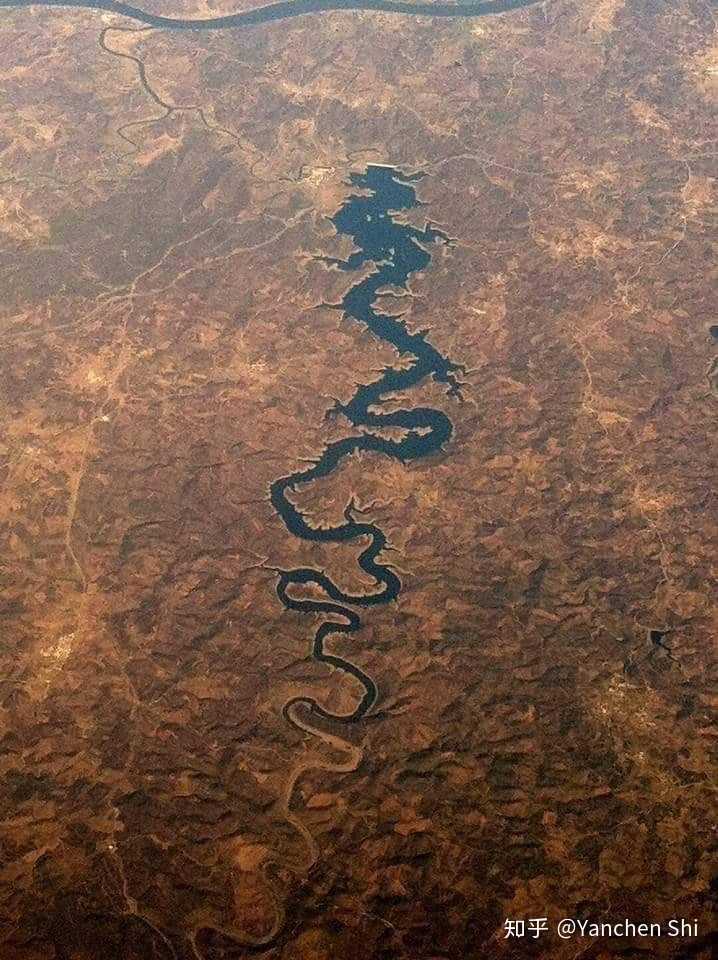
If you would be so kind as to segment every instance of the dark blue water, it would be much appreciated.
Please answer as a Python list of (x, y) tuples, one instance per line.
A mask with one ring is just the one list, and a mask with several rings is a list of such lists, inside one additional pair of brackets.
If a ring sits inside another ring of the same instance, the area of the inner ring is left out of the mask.
[(18, 7), (41, 6), (54, 7), (71, 6), (111, 12), (156, 27), (179, 30), (212, 30), (241, 28), (277, 20), (287, 19), (314, 13), (342, 10), (371, 10), (416, 16), (449, 17), (478, 17), (510, 11), (537, 3), (542, 0), (470, 0), (466, 3), (410, 3), (403, 0), (284, 0), (234, 14), (203, 19), (173, 18), (154, 14), (118, 0), (0, 0), (0, 7)]
[[(327, 416), (341, 416), (359, 430), (350, 436), (327, 445), (311, 467), (276, 480), (271, 486), (271, 502), (291, 533), (302, 539), (326, 543), (351, 543), (366, 537), (370, 543), (358, 557), (358, 566), (376, 582), (372, 593), (354, 595), (343, 592), (326, 573), (309, 567), (280, 572), (276, 594), (287, 609), (327, 616), (315, 634), (312, 650), (314, 659), (349, 673), (361, 683), (365, 692), (352, 714), (332, 715), (310, 697), (297, 697), (285, 704), (285, 716), (291, 705), (302, 702), (323, 718), (347, 722), (359, 720), (371, 710), (378, 698), (377, 684), (352, 662), (325, 651), (325, 641), (333, 634), (352, 634), (361, 628), (361, 618), (355, 609), (393, 602), (401, 591), (401, 580), (381, 558), (388, 539), (378, 525), (361, 520), (352, 500), (344, 510), (344, 522), (334, 527), (313, 527), (289, 497), (299, 488), (331, 474), (346, 457), (358, 451), (375, 453), (405, 463), (439, 452), (452, 436), (452, 423), (442, 412), (424, 406), (384, 413), (380, 409), (388, 396), (420, 384), (429, 377), (445, 385), (449, 394), (460, 397), (459, 366), (442, 355), (427, 339), (427, 332), (411, 333), (400, 317), (377, 312), (377, 291), (388, 285), (405, 288), (412, 273), (425, 270), (431, 262), (430, 246), (451, 241), (443, 232), (430, 226), (420, 229), (393, 220), (393, 214), (419, 205), (413, 184), (421, 175), (405, 175), (391, 167), (372, 165), (362, 174), (352, 174), (351, 183), (369, 193), (350, 196), (331, 220), (338, 233), (351, 237), (358, 249), (345, 261), (333, 258), (321, 258), (328, 266), (349, 272), (373, 263), (374, 271), (351, 287), (336, 308), (342, 310), (346, 321), (362, 323), (376, 338), (393, 345), (401, 356), (413, 358), (401, 369), (388, 367), (376, 381), (359, 386), (351, 399), (330, 409)], [(292, 586), (315, 585), (326, 595), (326, 600), (301, 599), (292, 593)], [(400, 439), (386, 439), (370, 429), (390, 427), (405, 431)]]

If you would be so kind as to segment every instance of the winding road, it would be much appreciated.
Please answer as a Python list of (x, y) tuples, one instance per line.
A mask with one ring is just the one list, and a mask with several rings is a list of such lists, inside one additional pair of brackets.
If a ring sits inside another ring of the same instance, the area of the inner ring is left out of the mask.
[(178, 30), (203, 31), (243, 28), (278, 20), (283, 20), (315, 13), (337, 11), (373, 11), (414, 16), (471, 18), (499, 14), (538, 4), (544, 0), (472, 0), (466, 3), (411, 3), (404, 0), (286, 0), (227, 15), (203, 19), (175, 18), (154, 14), (118, 0), (0, 0), (0, 7), (75, 7), (113, 13), (154, 27)]

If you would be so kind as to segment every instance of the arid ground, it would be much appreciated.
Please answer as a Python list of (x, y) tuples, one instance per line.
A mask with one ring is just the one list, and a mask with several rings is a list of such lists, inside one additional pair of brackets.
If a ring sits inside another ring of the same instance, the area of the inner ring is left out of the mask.
[[(581, 960), (710, 958), (718, 895), (718, 503), (718, 206), (717, 171), (718, 16), (707, 0), (552, 0), (501, 15), (459, 19), (329, 11), (239, 30), (173, 32), (93, 9), (0, 9), (0, 957), (4, 960)], [(402, 580), (397, 601), (362, 611), (362, 629), (327, 645), (376, 681), (380, 698), (371, 715), (349, 725), (282, 710), (293, 697), (312, 697), (331, 714), (351, 713), (361, 692), (354, 677), (310, 656), (318, 617), (285, 609), (276, 593), (277, 569), (315, 567), (356, 595), (373, 589), (356, 560), (367, 542), (313, 544), (290, 534), (269, 500), (270, 486), (355, 429), (328, 409), (405, 358), (332, 305), (368, 272), (333, 269), (321, 257), (348, 259), (354, 247), (329, 221), (354, 190), (347, 181), (372, 163), (426, 175), (414, 184), (423, 204), (395, 217), (422, 229), (428, 220), (455, 242), (432, 247), (431, 265), (381, 302), (465, 369), (461, 400), (430, 379), (390, 400), (387, 409), (430, 407), (452, 420), (452, 439), (434, 455), (407, 464), (365, 451), (293, 496), (314, 525), (339, 524), (350, 501), (388, 537), (384, 559)], [(562, 918), (697, 923), (696, 937), (559, 939), (554, 926)], [(154, 0), (147, 9), (170, 16), (213, 16), (242, 9), (242, 1)], [(551, 928), (539, 937), (506, 937), (505, 920), (547, 917)]]

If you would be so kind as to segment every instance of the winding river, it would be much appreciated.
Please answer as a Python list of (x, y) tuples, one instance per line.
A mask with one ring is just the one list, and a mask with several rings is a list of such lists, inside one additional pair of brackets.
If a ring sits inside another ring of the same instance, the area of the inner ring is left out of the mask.
[(415, 16), (446, 17), (477, 17), (498, 14), (537, 4), (544, 0), (471, 0), (465, 3), (424, 2), (412, 3), (401, 0), (286, 0), (227, 15), (201, 19), (175, 18), (156, 14), (117, 0), (0, 0), (0, 7), (78, 7), (113, 13), (141, 22), (153, 27), (180, 30), (217, 30), (248, 27), (277, 20), (282, 20), (315, 13), (346, 10), (353, 11), (374, 11)]
[[(350, 594), (342, 590), (325, 572), (307, 567), (278, 572), (277, 595), (286, 608), (308, 614), (321, 614), (323, 621), (315, 634), (312, 651), (314, 659), (352, 675), (364, 689), (360, 700), (349, 714), (331, 714), (312, 697), (297, 696), (284, 705), (285, 716), (293, 723), (292, 706), (302, 703), (314, 714), (332, 721), (351, 722), (365, 717), (378, 700), (377, 684), (355, 664), (326, 650), (325, 642), (331, 635), (356, 633), (362, 622), (355, 609), (390, 603), (398, 598), (402, 581), (380, 558), (388, 542), (385, 533), (376, 525), (363, 519), (353, 500), (345, 507), (343, 523), (328, 527), (313, 527), (290, 498), (299, 488), (331, 474), (347, 457), (359, 452), (377, 453), (405, 463), (439, 452), (452, 435), (452, 422), (440, 411), (423, 406), (384, 412), (380, 408), (398, 394), (430, 378), (446, 385), (448, 394), (459, 397), (458, 365), (443, 356), (426, 338), (426, 331), (411, 333), (401, 317), (381, 312), (375, 304), (383, 288), (406, 288), (410, 274), (424, 270), (432, 259), (427, 247), (435, 242), (451, 243), (446, 235), (428, 224), (422, 229), (394, 220), (392, 214), (418, 205), (413, 183), (422, 174), (406, 175), (389, 166), (369, 165), (364, 173), (351, 174), (351, 183), (363, 192), (350, 196), (331, 220), (338, 233), (351, 237), (358, 249), (346, 260), (319, 258), (330, 267), (350, 272), (371, 264), (373, 271), (350, 288), (337, 307), (345, 317), (362, 323), (376, 338), (390, 344), (411, 361), (398, 368), (388, 367), (376, 381), (359, 386), (347, 404), (337, 402), (327, 416), (343, 416), (354, 428), (363, 428), (353, 435), (327, 445), (310, 468), (279, 478), (271, 486), (271, 502), (289, 531), (301, 539), (324, 543), (368, 542), (358, 557), (358, 565), (377, 585), (371, 593)], [(293, 589), (310, 586), (328, 599), (320, 600), (297, 597)], [(381, 433), (387, 428), (404, 432), (400, 439), (391, 439)]]

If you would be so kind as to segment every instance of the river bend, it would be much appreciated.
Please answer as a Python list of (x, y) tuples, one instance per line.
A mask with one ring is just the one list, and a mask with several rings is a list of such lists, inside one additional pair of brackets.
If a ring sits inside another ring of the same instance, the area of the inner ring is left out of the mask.
[(231, 14), (209, 18), (175, 18), (152, 13), (119, 0), (0, 0), (0, 7), (76, 7), (112, 13), (138, 21), (153, 27), (178, 30), (202, 31), (244, 28), (278, 20), (283, 20), (316, 13), (336, 11), (373, 11), (413, 16), (471, 18), (498, 14), (537, 4), (543, 0), (470, 0), (466, 3), (425, 2), (411, 3), (404, 0), (286, 0)]

